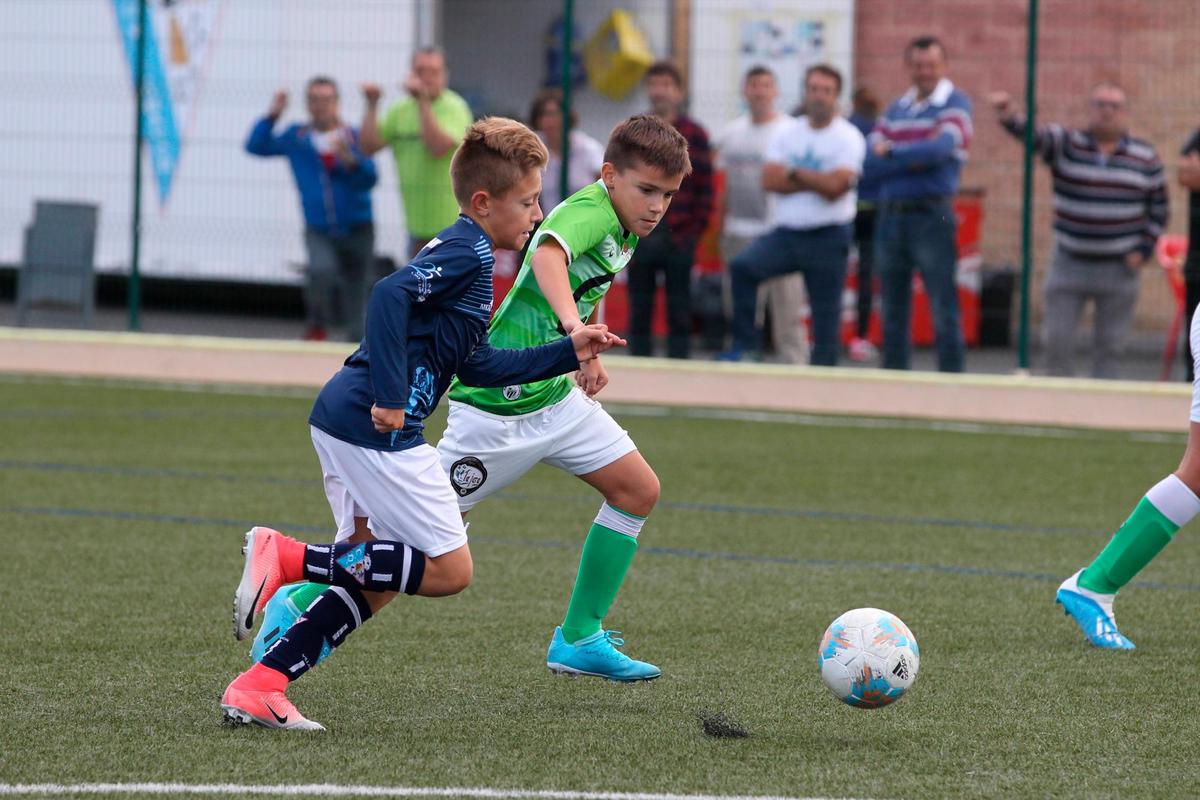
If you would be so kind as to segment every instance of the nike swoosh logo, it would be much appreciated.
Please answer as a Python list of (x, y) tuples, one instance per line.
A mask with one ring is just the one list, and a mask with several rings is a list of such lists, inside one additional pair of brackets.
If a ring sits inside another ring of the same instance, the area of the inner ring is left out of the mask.
[(276, 713), (272, 707), (271, 707), (269, 703), (265, 704), (267, 708), (275, 719), (279, 724), (286, 724), (288, 717), (284, 716), (282, 717)]
[(266, 580), (267, 580), (265, 576), (248, 610), (245, 621), (245, 627), (248, 629), (252, 627), (253, 623), (254, 610), (265, 586)]

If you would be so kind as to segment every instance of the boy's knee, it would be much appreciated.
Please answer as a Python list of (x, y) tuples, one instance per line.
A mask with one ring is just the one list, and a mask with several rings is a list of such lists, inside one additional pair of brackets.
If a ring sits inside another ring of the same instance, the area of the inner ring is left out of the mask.
[(649, 515), (658, 501), (661, 493), (661, 487), (660, 482), (656, 474), (650, 472), (648, 476), (634, 485), (628, 487), (616, 497), (608, 498), (609, 504), (629, 513), (644, 517)]

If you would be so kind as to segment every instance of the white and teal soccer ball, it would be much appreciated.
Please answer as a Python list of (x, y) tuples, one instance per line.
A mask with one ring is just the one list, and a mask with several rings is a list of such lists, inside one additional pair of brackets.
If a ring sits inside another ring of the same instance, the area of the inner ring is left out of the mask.
[(899, 618), (889, 612), (874, 608), (859, 608), (845, 612), (831, 623), (822, 637), (818, 657), (818, 663), (822, 679), (831, 692), (846, 704), (860, 708), (879, 708), (892, 704), (906, 692), (915, 680), (919, 667), (919, 649), (913, 634)]

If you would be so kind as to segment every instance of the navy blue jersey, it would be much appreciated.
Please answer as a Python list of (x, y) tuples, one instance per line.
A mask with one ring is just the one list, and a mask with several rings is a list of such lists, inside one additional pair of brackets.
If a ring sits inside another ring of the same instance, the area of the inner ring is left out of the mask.
[[(310, 416), (310, 424), (336, 438), (361, 447), (389, 451), (405, 450), (424, 442), (423, 425), (456, 373), (467, 386), (495, 387), (526, 383), (573, 371), (579, 367), (573, 345), (567, 337), (543, 346), (523, 349), (499, 349), (489, 346), (486, 327), (492, 311), (492, 243), (485, 232), (464, 214), (429, 243), (411, 263), (375, 284), (368, 303), (365, 335), (359, 347), (319, 393)], [(370, 414), (371, 406), (406, 410), (404, 429), (386, 434), (375, 431)]]

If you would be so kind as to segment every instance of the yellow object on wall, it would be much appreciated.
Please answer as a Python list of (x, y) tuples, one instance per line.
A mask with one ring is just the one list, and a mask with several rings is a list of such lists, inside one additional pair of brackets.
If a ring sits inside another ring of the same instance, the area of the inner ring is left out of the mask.
[(589, 82), (596, 91), (614, 100), (623, 99), (637, 85), (645, 71), (655, 60), (644, 36), (629, 13), (619, 9), (612, 12), (588, 40), (584, 46), (584, 59)]

